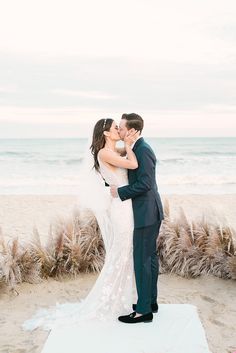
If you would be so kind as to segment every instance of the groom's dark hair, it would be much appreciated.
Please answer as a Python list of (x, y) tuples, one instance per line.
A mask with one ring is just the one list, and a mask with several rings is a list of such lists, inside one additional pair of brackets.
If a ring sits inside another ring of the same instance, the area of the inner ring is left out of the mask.
[(128, 130), (132, 129), (133, 128), (138, 131), (142, 132), (144, 126), (144, 122), (142, 118), (142, 117), (135, 113), (132, 113), (128, 114), (124, 113), (121, 118), (126, 120), (126, 126)]

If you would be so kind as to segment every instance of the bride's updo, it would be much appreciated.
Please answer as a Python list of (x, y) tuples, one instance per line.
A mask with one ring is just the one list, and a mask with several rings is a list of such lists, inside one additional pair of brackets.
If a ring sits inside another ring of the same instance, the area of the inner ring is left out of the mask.
[(112, 119), (100, 119), (95, 125), (93, 132), (92, 142), (90, 147), (94, 160), (94, 167), (96, 171), (99, 171), (99, 165), (97, 157), (99, 151), (103, 148), (104, 148), (106, 140), (105, 139), (104, 131), (109, 131), (111, 127), (114, 120)]

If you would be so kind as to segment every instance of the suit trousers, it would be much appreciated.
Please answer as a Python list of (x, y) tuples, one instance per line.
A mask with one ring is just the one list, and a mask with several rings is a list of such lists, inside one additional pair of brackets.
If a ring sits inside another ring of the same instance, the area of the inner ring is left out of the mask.
[(157, 244), (156, 244), (161, 224), (161, 221), (159, 221), (151, 226), (140, 228), (134, 229), (133, 240), (133, 252), (134, 266), (136, 285), (138, 298), (137, 303), (136, 311), (141, 314), (145, 314), (151, 312), (151, 304), (157, 303), (157, 285), (159, 270), (159, 262), (157, 252)]

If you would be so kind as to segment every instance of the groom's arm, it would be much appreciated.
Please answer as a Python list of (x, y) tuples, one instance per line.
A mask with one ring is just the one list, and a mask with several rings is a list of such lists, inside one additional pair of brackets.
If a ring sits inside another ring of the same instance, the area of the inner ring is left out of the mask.
[(151, 150), (147, 147), (142, 147), (142, 149), (138, 152), (140, 152), (139, 156), (136, 156), (138, 161), (139, 166), (137, 170), (137, 181), (134, 183), (126, 186), (120, 187), (117, 190), (119, 196), (122, 201), (139, 196), (145, 193), (151, 189), (155, 180), (155, 174), (156, 160), (155, 156)]

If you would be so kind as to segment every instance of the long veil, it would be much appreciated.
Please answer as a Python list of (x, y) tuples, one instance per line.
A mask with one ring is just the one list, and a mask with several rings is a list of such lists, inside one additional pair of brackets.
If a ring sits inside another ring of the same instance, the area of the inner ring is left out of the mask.
[[(110, 218), (110, 208), (111, 198), (109, 188), (105, 186), (105, 182), (101, 174), (95, 171), (93, 167), (93, 157), (90, 151), (89, 146), (91, 141), (89, 138), (85, 149), (84, 156), (78, 177), (78, 186), (75, 190), (77, 197), (76, 207), (82, 213), (87, 210), (92, 211), (97, 220), (107, 253), (112, 243), (112, 228)], [(70, 303), (58, 304), (54, 307), (39, 310), (34, 317), (24, 322), (22, 326), (24, 330), (33, 330), (38, 327), (43, 326), (46, 330), (62, 326), (69, 327), (73, 324), (78, 324), (82, 320), (89, 319), (93, 312), (90, 305), (90, 312), (86, 305), (89, 295), (85, 299), (77, 303)], [(90, 303), (95, 305), (95, 301), (90, 300)], [(102, 298), (98, 298), (100, 303), (101, 299)]]
[(102, 235), (106, 250), (109, 245), (105, 236), (110, 233), (108, 227), (110, 227), (109, 220), (110, 219), (109, 214), (111, 199), (109, 187), (105, 187), (105, 181), (100, 173), (96, 171), (93, 167), (93, 157), (90, 150), (91, 139), (89, 136), (88, 140), (87, 145), (84, 152), (84, 156), (78, 177), (78, 186), (76, 191), (77, 199), (77, 207), (82, 211), (88, 209), (92, 211), (96, 218), (98, 222)]

